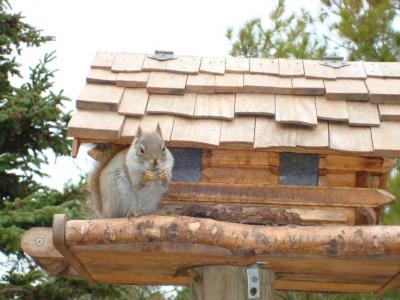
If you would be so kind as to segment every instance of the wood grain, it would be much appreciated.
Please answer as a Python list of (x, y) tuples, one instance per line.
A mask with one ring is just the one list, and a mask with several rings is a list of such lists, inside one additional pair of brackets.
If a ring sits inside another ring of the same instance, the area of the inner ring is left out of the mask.
[(186, 92), (199, 93), (214, 93), (215, 84), (216, 76), (211, 74), (199, 74), (197, 75), (189, 75), (186, 84)]
[(378, 105), (380, 117), (381, 122), (382, 121), (396, 121), (400, 122), (400, 105), (392, 104), (380, 104)]
[(196, 94), (192, 93), (186, 93), (183, 95), (168, 95), (150, 94), (149, 101), (147, 107), (147, 113), (159, 113), (179, 115), (186, 116), (193, 116), (194, 112), (195, 105), (196, 99)]
[(88, 83), (109, 84), (115, 84), (117, 79), (118, 74), (114, 73), (107, 69), (97, 69), (91, 68), (88, 75), (87, 74), (86, 81)]
[(140, 72), (142, 69), (143, 63), (145, 58), (145, 54), (137, 54), (133, 53), (121, 52), (122, 53), (117, 53), (114, 60), (111, 68), (113, 72)]
[(68, 136), (79, 138), (108, 139), (112, 140), (117, 139), (120, 135), (124, 121), (125, 117), (118, 114), (114, 112), (102, 111), (93, 111), (77, 110), (73, 115), (68, 125)]
[(299, 59), (289, 59), (279, 58), (279, 62), (280, 76), (289, 77), (287, 76), (295, 77), (299, 77), (304, 76), (304, 74), (303, 61)]
[(312, 60), (303, 60), (304, 70), (305, 76), (306, 78), (325, 79), (336, 79), (336, 75), (333, 68), (327, 67), (329, 66), (321, 65), (322, 61)]
[(255, 117), (237, 117), (230, 121), (223, 121), (221, 130), (220, 143), (246, 143), (253, 144), (254, 140), (255, 121)]
[(126, 73), (118, 73), (118, 76), (116, 81), (116, 85), (119, 86), (124, 87), (141, 88), (145, 88), (150, 74), (149, 72), (142, 72), (136, 73), (128, 72)]
[(346, 62), (350, 65), (334, 69), (335, 73), (337, 79), (364, 79), (367, 77), (365, 71), (364, 67), (363, 62)]
[(369, 97), (367, 88), (363, 80), (339, 79), (341, 80), (332, 80), (334, 81), (326, 80), (324, 82), (326, 90), (326, 95), (327, 99), (338, 100), (347, 100), (364, 101), (368, 101)]
[(272, 119), (261, 117), (257, 117), (256, 120), (254, 147), (257, 148), (285, 147), (296, 147), (296, 128), (289, 125), (279, 123)]
[(123, 94), (124, 88), (110, 85), (91, 84), (87, 84), (82, 90), (78, 96), (76, 103), (76, 107), (79, 109), (96, 110), (104, 110), (117, 111), (119, 103)]
[(242, 73), (249, 72), (249, 60), (248, 58), (236, 57), (227, 57), (226, 60), (225, 67), (225, 71), (228, 73)]
[(391, 156), (398, 156), (400, 152), (400, 140), (399, 136), (400, 130), (400, 123), (398, 122), (386, 121), (381, 123), (379, 127), (371, 128), (374, 149), (377, 154)]
[(212, 95), (204, 94), (197, 94), (195, 107), (194, 114), (195, 117), (207, 118), (232, 119), (234, 118), (235, 104), (235, 94), (210, 94)]
[(189, 56), (181, 56), (176, 59), (170, 60), (167, 61), (167, 64), (165, 70), (170, 72), (186, 74), (195, 74), (199, 73), (200, 64), (201, 60), (201, 57)]
[(165, 71), (166, 67), (167, 67), (168, 61), (160, 61), (156, 59), (151, 58), (147, 56), (146, 56), (143, 63), (142, 70), (143, 71), (153, 71), (157, 72), (161, 71)]
[(312, 126), (316, 126), (318, 122), (317, 117), (315, 103), (315, 97), (311, 96), (305, 96), (283, 95), (276, 95), (276, 113), (275, 118), (277, 122), (294, 124)]
[(371, 128), (354, 127), (350, 127), (346, 124), (341, 124), (329, 122), (329, 130), (330, 148), (336, 150), (352, 152), (372, 152), (373, 150), (371, 135)]
[(284, 78), (276, 76), (266, 75), (248, 74), (244, 74), (244, 89), (246, 92), (257, 93), (270, 93), (291, 94), (292, 92), (292, 82), (290, 78)]
[(262, 58), (250, 58), (250, 73), (257, 74), (279, 75), (279, 64), (278, 59)]
[(171, 141), (178, 142), (185, 142), (210, 145), (219, 145), (220, 136), (221, 128), (221, 121), (219, 120), (200, 119), (196, 120), (177, 117), (176, 116), (171, 137)]
[(379, 103), (400, 104), (400, 80), (396, 79), (367, 78), (366, 82), (370, 95), (370, 101), (374, 103)]
[(224, 150), (217, 149), (211, 150), (210, 165), (211, 166), (237, 165), (267, 166), (271, 165), (270, 158), (270, 152), (264, 151), (253, 151)]
[(173, 94), (183, 94), (185, 90), (187, 75), (170, 73), (151, 72), (148, 80), (147, 87), (147, 91), (150, 93)]
[(380, 121), (377, 104), (366, 103), (356, 102), (347, 102), (347, 109), (349, 116), (349, 124), (356, 126), (380, 126)]
[(329, 141), (328, 122), (319, 121), (317, 126), (309, 128), (305, 127), (297, 127), (296, 132), (296, 145), (301, 147), (324, 148), (329, 148)]
[(383, 77), (383, 73), (380, 67), (380, 63), (374, 62), (364, 62), (364, 66), (365, 72), (368, 77)]
[(347, 108), (346, 101), (342, 100), (328, 100), (323, 96), (316, 96), (316, 105), (317, 115), (318, 119), (326, 120), (341, 121), (348, 121), (348, 113)]
[(146, 108), (148, 100), (149, 95), (147, 93), (146, 89), (134, 88), (125, 88), (118, 110), (119, 115), (120, 114), (132, 116), (137, 116), (144, 115)]
[(224, 75), (216, 75), (215, 82), (215, 92), (218, 93), (232, 93), (241, 92), (243, 89), (243, 74), (226, 74)]
[(174, 122), (174, 116), (154, 115), (151, 116), (141, 117), (126, 117), (125, 123), (121, 134), (121, 138), (128, 142), (132, 142), (133, 138), (134, 138), (137, 131), (139, 124), (144, 131), (152, 131), (156, 130), (156, 127), (158, 123), (161, 129), (164, 140), (169, 141), (170, 139), (173, 126)]
[(94, 59), (91, 65), (92, 68), (103, 69), (110, 69), (113, 63), (115, 57), (115, 53), (111, 52), (103, 51), (97, 51)]
[(200, 68), (200, 72), (205, 73), (211, 74), (222, 75), (225, 73), (225, 58), (207, 57), (202, 57)]
[(278, 182), (277, 175), (272, 174), (269, 168), (261, 168), (246, 166), (223, 166), (219, 167), (215, 165), (214, 167), (204, 168), (202, 170), (202, 180), (205, 182), (217, 183), (232, 184), (277, 184)]
[(264, 115), (268, 115), (271, 116), (275, 114), (275, 95), (271, 94), (263, 94), (241, 93), (236, 93), (235, 109), (235, 113), (238, 114)]
[(293, 94), (304, 95), (324, 95), (325, 93), (325, 87), (322, 79), (309, 79), (298, 77), (300, 78), (292, 78), (292, 86), (293, 88), (292, 92)]

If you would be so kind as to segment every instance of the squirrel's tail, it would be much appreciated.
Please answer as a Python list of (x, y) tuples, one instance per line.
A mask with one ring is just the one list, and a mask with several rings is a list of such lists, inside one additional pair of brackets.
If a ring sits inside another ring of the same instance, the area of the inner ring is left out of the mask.
[(97, 144), (95, 147), (88, 151), (89, 156), (90, 156), (98, 162), (93, 171), (89, 175), (89, 181), (90, 201), (89, 205), (87, 209), (88, 214), (93, 217), (101, 217), (103, 209), (101, 193), (100, 188), (100, 178), (102, 170), (103, 170), (114, 156), (125, 148), (125, 146), (119, 145)]

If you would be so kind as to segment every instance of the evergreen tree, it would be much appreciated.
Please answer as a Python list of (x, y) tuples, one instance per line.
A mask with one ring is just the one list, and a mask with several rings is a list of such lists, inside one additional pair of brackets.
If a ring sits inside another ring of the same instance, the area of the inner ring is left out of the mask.
[(0, 255), (8, 257), (8, 261), (1, 267), (2, 273), (7, 270), (0, 279), (0, 299), (81, 299), (96, 298), (130, 299), (128, 291), (118, 286), (106, 285), (90, 285), (79, 279), (50, 278), (29, 259), (22, 254), (19, 245), (20, 238), (24, 231), (34, 226), (50, 226), (54, 213), (65, 213), (72, 217), (83, 217), (81, 207), (86, 196), (83, 190), (83, 183), (75, 186), (70, 184), (66, 186), (63, 192), (55, 191), (34, 181), (34, 175), (45, 176), (41, 170), (41, 166), (48, 162), (44, 151), (51, 149), (57, 156), (69, 154), (70, 144), (66, 138), (66, 128), (71, 115), (63, 109), (63, 101), (67, 100), (61, 91), (56, 93), (52, 91), (54, 72), (47, 67), (55, 57), (54, 54), (46, 54), (41, 62), (30, 69), (29, 78), (21, 85), (13, 84), (15, 77), (21, 77), (20, 66), (16, 60), (25, 47), (39, 47), (53, 38), (43, 35), (41, 31), (24, 22), (22, 16), (11, 12), (11, 7), (7, 1), (0, 0)]

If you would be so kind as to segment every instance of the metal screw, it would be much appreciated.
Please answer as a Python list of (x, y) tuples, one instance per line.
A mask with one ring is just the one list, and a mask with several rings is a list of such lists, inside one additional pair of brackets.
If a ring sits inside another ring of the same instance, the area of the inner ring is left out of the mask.
[(37, 246), (42, 246), (44, 244), (44, 240), (42, 238), (38, 238), (38, 240), (37, 238), (35, 242)]
[(252, 289), (251, 287), (250, 293), (253, 297), (254, 296), (257, 294), (257, 288), (253, 287)]
[(255, 276), (254, 277), (253, 275), (252, 280), (255, 284), (258, 280), (259, 279)]

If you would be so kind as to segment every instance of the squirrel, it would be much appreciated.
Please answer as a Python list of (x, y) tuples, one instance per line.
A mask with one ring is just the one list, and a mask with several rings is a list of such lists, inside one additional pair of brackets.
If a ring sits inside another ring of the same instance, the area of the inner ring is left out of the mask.
[(159, 123), (156, 130), (151, 132), (143, 132), (142, 128), (139, 126), (133, 142), (130, 147), (123, 150), (119, 147), (100, 148), (101, 154), (98, 156), (99, 164), (89, 176), (89, 185), (91, 200), (91, 204), (95, 217), (102, 218), (114, 218), (153, 213), (158, 207), (161, 197), (168, 189), (172, 174), (172, 170), (174, 163), (174, 159), (170, 151), (166, 148)]

